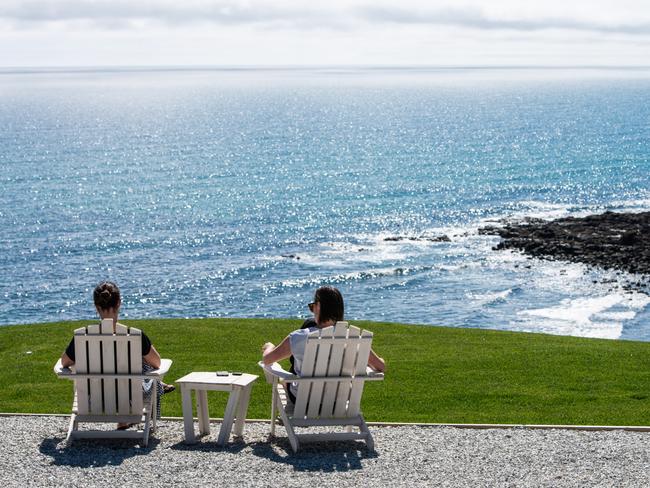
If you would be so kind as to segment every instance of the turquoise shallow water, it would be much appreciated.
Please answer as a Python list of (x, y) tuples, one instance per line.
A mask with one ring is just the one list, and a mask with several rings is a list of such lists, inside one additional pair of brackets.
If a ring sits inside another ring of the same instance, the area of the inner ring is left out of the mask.
[(155, 71), (0, 72), (0, 246), (0, 324), (92, 318), (91, 288), (107, 277), (123, 287), (126, 317), (303, 317), (315, 287), (332, 283), (345, 293), (348, 318), (545, 332), (599, 337), (649, 339), (648, 296), (619, 288), (627, 277), (574, 265), (531, 260), (517, 254), (491, 251), (497, 239), (476, 234), (480, 225), (507, 217), (578, 215), (609, 210), (646, 210), (650, 208), (650, 76), (642, 70), (625, 72), (477, 70), (239, 70)]

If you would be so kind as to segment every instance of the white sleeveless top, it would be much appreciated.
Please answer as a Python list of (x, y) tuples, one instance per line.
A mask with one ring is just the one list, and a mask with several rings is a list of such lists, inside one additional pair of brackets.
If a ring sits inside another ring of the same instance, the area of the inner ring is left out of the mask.
[[(318, 330), (318, 327), (311, 327), (304, 329), (299, 329), (289, 334), (289, 341), (291, 352), (294, 357), (294, 369), (297, 375), (301, 375), (301, 369), (305, 351), (308, 335), (313, 332)], [(297, 383), (291, 383), (290, 388), (291, 391), (295, 396), (297, 392)]]

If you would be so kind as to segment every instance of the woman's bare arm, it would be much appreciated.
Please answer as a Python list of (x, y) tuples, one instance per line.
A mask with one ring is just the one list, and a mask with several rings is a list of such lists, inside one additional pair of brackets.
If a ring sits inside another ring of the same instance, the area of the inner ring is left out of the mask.
[(268, 342), (264, 344), (262, 348), (263, 358), (263, 362), (266, 366), (273, 363), (290, 357), (291, 353), (289, 338), (288, 335), (278, 346), (274, 346), (272, 343)]
[(152, 345), (150, 350), (148, 354), (143, 357), (144, 362), (156, 369), (160, 368), (161, 362), (161, 358), (158, 352), (153, 345)]

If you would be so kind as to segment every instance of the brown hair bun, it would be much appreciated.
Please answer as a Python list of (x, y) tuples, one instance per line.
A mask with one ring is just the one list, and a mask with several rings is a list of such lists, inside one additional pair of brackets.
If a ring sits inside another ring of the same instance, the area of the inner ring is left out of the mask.
[(93, 292), (94, 304), (99, 308), (105, 310), (112, 308), (116, 308), (120, 303), (120, 291), (118, 287), (115, 283), (109, 281), (105, 281), (97, 285)]

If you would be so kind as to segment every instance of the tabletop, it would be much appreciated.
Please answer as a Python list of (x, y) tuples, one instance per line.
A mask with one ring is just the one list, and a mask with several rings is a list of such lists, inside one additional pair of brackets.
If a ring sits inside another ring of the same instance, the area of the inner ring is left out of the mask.
[(239, 386), (244, 387), (257, 380), (258, 376), (256, 375), (244, 373), (240, 375), (234, 375), (231, 373), (227, 376), (217, 376), (216, 372), (192, 372), (176, 380), (175, 383), (184, 384), (214, 386)]

